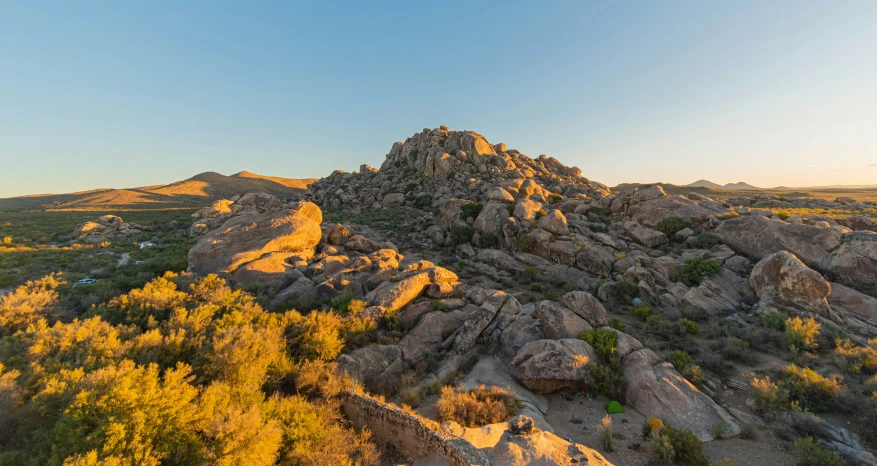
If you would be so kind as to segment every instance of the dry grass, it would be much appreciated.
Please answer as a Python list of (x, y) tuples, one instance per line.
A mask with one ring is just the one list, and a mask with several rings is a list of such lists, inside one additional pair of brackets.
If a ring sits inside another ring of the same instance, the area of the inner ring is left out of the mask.
[(436, 404), (440, 418), (443, 422), (448, 421), (454, 421), (467, 427), (474, 427), (501, 422), (517, 414), (517, 405), (513, 394), (505, 390), (495, 386), (488, 388), (482, 385), (469, 392), (456, 392), (452, 386), (444, 386), (441, 391), (441, 396)]

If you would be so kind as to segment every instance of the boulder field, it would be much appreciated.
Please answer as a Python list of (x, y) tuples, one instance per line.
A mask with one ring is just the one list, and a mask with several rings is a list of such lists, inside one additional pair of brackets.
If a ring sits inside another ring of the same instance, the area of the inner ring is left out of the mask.
[[(404, 330), (399, 339), (365, 346), (343, 354), (336, 361), (341, 369), (376, 391), (416, 365), (430, 367), (418, 384), (421, 389), (460, 373), (460, 387), (480, 383), (509, 387), (540, 428), (521, 436), (507, 422), (473, 429), (449, 426), (450, 432), (501, 464), (562, 464), (578, 457), (590, 464), (611, 464), (598, 451), (555, 437), (543, 417), (548, 407), (542, 395), (558, 392), (594, 390), (593, 367), (603, 365), (594, 348), (579, 336), (594, 329), (610, 330), (619, 338), (615, 349), (627, 386), (622, 401), (628, 408), (690, 430), (703, 441), (713, 440), (720, 425), (724, 436), (738, 435), (747, 419), (713, 398), (720, 387), (702, 391), (645, 342), (610, 326), (607, 302), (617, 302), (620, 284), (629, 288), (627, 299), (676, 312), (700, 312), (714, 320), (734, 314), (810, 313), (862, 340), (877, 336), (877, 300), (866, 291), (877, 284), (877, 238), (868, 219), (832, 221), (782, 217), (726, 201), (717, 201), (696, 193), (672, 195), (656, 184), (617, 193), (544, 155), (533, 159), (502, 144), (491, 144), (478, 133), (440, 128), (425, 130), (392, 145), (379, 170), (364, 165), (355, 173), (336, 172), (312, 184), (300, 198), (282, 200), (267, 194), (251, 193), (201, 209), (189, 234), (199, 238), (189, 253), (189, 271), (200, 275), (217, 274), (238, 285), (268, 289), (269, 307), (326, 306), (341, 295), (364, 302), (363, 316), (378, 323), (392, 316)], [(562, 295), (521, 303), (527, 287), (513, 283), (534, 275), (568, 289)], [(698, 263), (709, 263), (709, 269), (691, 269)], [(666, 227), (670, 219), (680, 228)]]

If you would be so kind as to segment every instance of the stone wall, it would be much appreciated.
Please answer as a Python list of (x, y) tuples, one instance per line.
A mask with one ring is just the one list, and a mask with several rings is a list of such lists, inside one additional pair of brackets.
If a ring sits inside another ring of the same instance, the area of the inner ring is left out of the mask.
[(366, 427), (371, 431), (376, 442), (380, 444), (391, 443), (412, 458), (420, 458), (432, 452), (437, 454), (454, 466), (462, 466), (477, 465), (488, 466), (490, 462), (486, 455), (477, 449), (470, 443), (449, 433), (438, 430), (435, 422), (408, 413), (395, 406), (385, 403), (367, 395), (347, 391), (342, 404), (345, 413), (357, 429)]

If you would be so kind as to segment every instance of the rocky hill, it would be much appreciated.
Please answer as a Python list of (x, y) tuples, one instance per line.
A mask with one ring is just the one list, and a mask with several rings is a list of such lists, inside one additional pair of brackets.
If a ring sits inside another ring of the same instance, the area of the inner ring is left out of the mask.
[[(422, 422), (406, 421), (387, 403), (387, 416), (358, 416), (360, 406), (347, 413), (385, 442), (393, 443), (410, 461), (433, 454), (455, 464), (462, 451), (478, 450), (496, 464), (505, 464), (513, 450), (519, 464), (568, 464), (573, 455), (546, 460), (541, 447), (617, 464), (645, 464), (658, 446), (641, 446), (639, 427), (648, 419), (689, 430), (716, 462), (726, 456), (746, 464), (790, 464), (782, 446), (791, 433), (804, 429), (851, 464), (876, 464), (867, 447), (875, 410), (846, 411), (849, 424), (842, 428), (811, 414), (801, 418), (799, 408), (822, 412), (828, 405), (799, 394), (796, 363), (815, 370), (807, 375), (813, 382), (838, 370), (835, 362), (877, 350), (877, 236), (871, 203), (783, 199), (771, 196), (718, 201), (697, 193), (672, 195), (656, 184), (616, 193), (547, 155), (532, 158), (473, 132), (427, 129), (393, 145), (379, 170), (364, 165), (355, 173), (336, 172), (311, 184), (301, 198), (287, 203), (265, 193), (221, 201), (196, 213), (191, 234), (200, 238), (189, 254), (189, 270), (200, 275), (216, 273), (245, 288), (258, 289), (272, 308), (335, 308), (373, 323), (376, 329), (370, 340), (345, 350), (336, 363), (373, 392), (419, 408), (421, 416), (435, 417), (435, 387), (446, 385), (462, 392), (483, 385), (504, 387), (512, 393), (521, 413), (547, 436), (538, 444), (502, 432), (484, 448), (452, 424), (426, 434)], [(580, 425), (596, 429), (605, 401), (622, 401), (636, 433), (621, 433), (623, 447), (613, 452)], [(849, 216), (790, 215), (761, 205), (819, 205), (820, 201), (838, 209), (857, 204)], [(842, 390), (858, 403), (869, 403), (865, 378), (849, 376)], [(833, 347), (850, 348), (839, 353), (793, 337), (805, 323)], [(440, 441), (428, 449), (416, 438), (456, 439), (453, 448)], [(761, 391), (778, 380), (777, 397), (765, 402)], [(382, 412), (380, 400), (366, 403), (373, 412)], [(418, 425), (407, 437), (403, 425)], [(840, 392), (822, 395), (840, 401)], [(392, 418), (403, 424), (381, 424)]]
[(201, 206), (212, 201), (253, 192), (265, 192), (281, 198), (287, 198), (301, 194), (314, 179), (293, 179), (263, 176), (248, 172), (241, 172), (231, 176), (227, 176), (212, 172), (205, 172), (185, 180), (169, 184), (126, 189), (100, 189), (76, 193), (37, 195), (0, 199), (0, 210), (39, 209), (95, 209), (118, 208), (158, 208), (192, 206)]

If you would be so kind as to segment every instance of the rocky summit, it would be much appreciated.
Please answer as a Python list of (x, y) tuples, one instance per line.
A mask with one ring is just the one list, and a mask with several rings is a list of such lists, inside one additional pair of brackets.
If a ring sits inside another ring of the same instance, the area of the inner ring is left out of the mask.
[[(216, 274), (248, 289), (260, 288), (270, 308), (303, 310), (356, 305), (355, 312), (385, 335), (345, 351), (335, 360), (341, 370), (392, 401), (421, 407), (419, 414), (407, 414), (382, 399), (353, 397), (344, 403), (349, 417), (413, 464), (613, 464), (645, 464), (626, 453), (611, 454), (611, 437), (601, 443), (572, 421), (583, 402), (593, 414), (607, 399), (621, 402), (634, 420), (682, 429), (720, 454), (726, 438), (751, 437), (765, 415), (778, 431), (799, 428), (800, 422), (768, 414), (763, 395), (748, 392), (753, 371), (785, 377), (752, 352), (784, 355), (791, 344), (798, 364), (818, 350), (797, 337), (797, 322), (807, 322), (864, 347), (877, 336), (877, 237), (870, 219), (799, 217), (751, 207), (758, 199), (715, 200), (701, 194), (671, 195), (655, 184), (617, 193), (582, 176), (581, 170), (544, 155), (533, 158), (472, 131), (451, 131), (445, 126), (425, 130), (392, 145), (379, 169), (364, 165), (354, 173), (339, 171), (312, 183), (303, 195), (283, 200), (263, 192), (220, 201), (197, 212), (191, 234), (199, 239), (189, 253), (189, 270), (199, 275)], [(418, 416), (437, 417), (428, 395), (443, 385), (465, 391), (481, 385), (509, 390), (517, 412), (528, 416), (505, 424), (434, 429)], [(852, 431), (833, 426), (844, 434), (824, 443), (852, 464), (877, 464)], [(744, 464), (780, 464), (775, 453)], [(786, 334), (772, 332), (763, 322), (785, 322)], [(780, 380), (784, 396), (795, 396), (792, 382)], [(624, 441), (634, 453), (642, 442), (631, 436)], [(526, 435), (517, 425), (528, 424)]]

